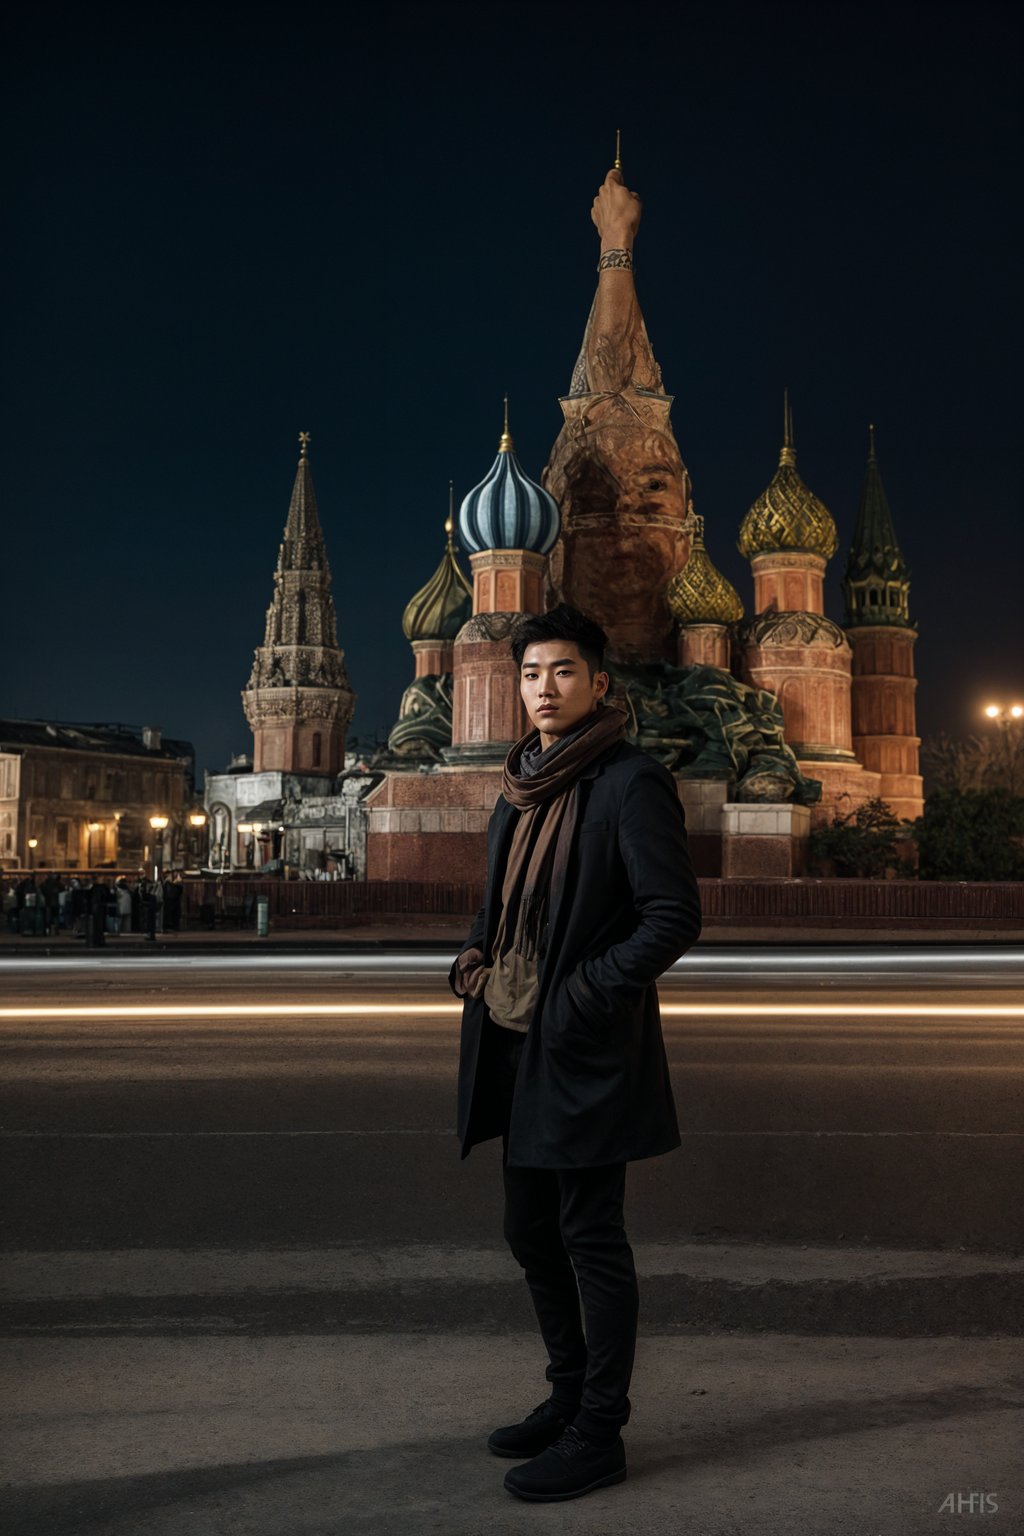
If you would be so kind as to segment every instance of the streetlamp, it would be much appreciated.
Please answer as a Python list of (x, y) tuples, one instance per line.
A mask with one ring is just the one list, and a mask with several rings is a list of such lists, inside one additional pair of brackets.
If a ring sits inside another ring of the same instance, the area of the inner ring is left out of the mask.
[(1021, 768), (1022, 724), (1024, 720), (1024, 704), (1016, 702), (1010, 704), (990, 703), (984, 707), (984, 714), (999, 729), (999, 737), (1001, 762), (996, 762), (997, 781), (1013, 794), (1019, 794), (1018, 784)]
[(160, 866), (163, 860), (163, 849), (164, 833), (169, 823), (169, 818), (164, 815), (154, 815), (149, 818), (149, 823), (156, 835), (156, 858), (154, 862), (154, 881), (159, 880)]
[(29, 853), (29, 869), (34, 868), (34, 851), (38, 846), (38, 839), (34, 837), (30, 837), (27, 842)]
[(188, 819), (189, 825), (192, 830), (190, 839), (191, 845), (190, 851), (193, 864), (197, 869), (201, 862), (197, 849), (201, 834), (201, 830), (207, 825), (207, 815), (201, 811), (194, 811), (189, 813)]

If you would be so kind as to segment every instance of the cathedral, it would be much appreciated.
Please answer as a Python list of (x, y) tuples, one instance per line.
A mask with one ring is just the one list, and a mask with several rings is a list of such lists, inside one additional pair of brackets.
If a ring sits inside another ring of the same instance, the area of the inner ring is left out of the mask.
[(373, 880), (476, 881), (486, 872), (486, 831), (509, 747), (529, 729), (509, 642), (518, 618), (565, 601), (583, 610), (606, 630), (612, 689), (630, 708), (630, 739), (672, 770), (685, 809), (695, 867), (705, 877), (799, 876), (811, 827), (880, 797), (904, 820), (923, 811), (915, 720), (914, 629), (909, 610), (909, 576), (883, 486), (872, 427), (859, 509), (845, 557), (843, 623), (824, 613), (824, 575), (841, 542), (833, 516), (799, 475), (791, 405), (785, 396), (778, 467), (738, 526), (738, 547), (752, 567), (752, 611), (713, 563), (711, 545), (671, 426), (670, 405), (636, 297), (630, 247), (610, 249), (603, 235), (597, 289), (568, 394), (560, 398), (564, 424), (538, 484), (523, 470), (506, 415), (493, 465), (456, 509), (451, 495), (440, 563), (401, 616), (413, 655), (412, 676), (386, 744), (367, 759), (345, 749), (355, 703), (338, 640), (328, 560), (304, 433), (263, 636), (241, 699), (253, 734), (253, 755), (206, 779), (213, 867)]

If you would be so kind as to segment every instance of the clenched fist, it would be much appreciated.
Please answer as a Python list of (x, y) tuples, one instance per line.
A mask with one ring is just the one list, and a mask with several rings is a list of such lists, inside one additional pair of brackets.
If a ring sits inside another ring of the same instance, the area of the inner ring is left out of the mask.
[(631, 250), (639, 225), (642, 209), (641, 199), (623, 184), (621, 172), (613, 168), (608, 172), (592, 206), (592, 220), (600, 233), (602, 250), (617, 248)]

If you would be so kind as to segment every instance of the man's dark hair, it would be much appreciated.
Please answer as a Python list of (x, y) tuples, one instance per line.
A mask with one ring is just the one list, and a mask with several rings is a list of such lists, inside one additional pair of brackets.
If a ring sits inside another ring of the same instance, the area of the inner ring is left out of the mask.
[(520, 671), (528, 645), (556, 640), (565, 640), (574, 642), (587, 666), (591, 681), (597, 671), (604, 670), (604, 653), (609, 639), (599, 625), (577, 609), (563, 603), (544, 614), (526, 616), (515, 628), (511, 642), (511, 653)]

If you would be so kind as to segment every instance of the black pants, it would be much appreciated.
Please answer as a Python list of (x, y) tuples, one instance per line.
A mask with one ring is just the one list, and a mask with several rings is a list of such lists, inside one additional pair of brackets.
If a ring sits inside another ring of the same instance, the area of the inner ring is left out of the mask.
[[(546, 1378), (552, 1385), (551, 1397), (584, 1434), (610, 1440), (630, 1418), (628, 1390), (635, 1356), (639, 1295), (633, 1256), (624, 1228), (625, 1163), (576, 1170), (507, 1166), (507, 1128), (515, 1081), (525, 1035), (488, 1021), (507, 1127), (502, 1140), (505, 1199), (504, 1234), (513, 1254), (523, 1268), (549, 1358)], [(582, 1297), (585, 1335), (579, 1314)]]

